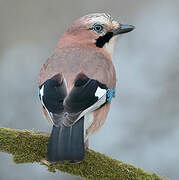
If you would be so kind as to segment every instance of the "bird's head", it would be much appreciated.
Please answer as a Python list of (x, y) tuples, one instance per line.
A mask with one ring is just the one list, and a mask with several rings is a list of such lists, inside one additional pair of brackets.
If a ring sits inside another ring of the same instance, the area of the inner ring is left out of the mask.
[(103, 13), (97, 13), (93, 14), (90, 14), (82, 17), (73, 22), (73, 23), (67, 30), (62, 38), (62, 43), (61, 40), (59, 46), (64, 45), (62, 46), (70, 44), (77, 43), (84, 45), (102, 49), (106, 51), (112, 56), (113, 51), (116, 40), (118, 36), (118, 35), (132, 31), (135, 27), (131, 25), (123, 24), (119, 22), (114, 20), (109, 14)]

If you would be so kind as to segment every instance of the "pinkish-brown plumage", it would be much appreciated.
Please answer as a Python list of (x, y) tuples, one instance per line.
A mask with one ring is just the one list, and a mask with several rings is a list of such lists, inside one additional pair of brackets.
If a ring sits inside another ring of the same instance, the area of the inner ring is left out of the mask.
[[(74, 85), (74, 81), (78, 74), (81, 73), (85, 74), (89, 78), (94, 79), (106, 85), (109, 89), (114, 89), (116, 85), (116, 76), (115, 69), (112, 62), (112, 55), (114, 47), (115, 42), (110, 39), (116, 39), (117, 36), (110, 38), (109, 42), (105, 43), (103, 47), (97, 47), (96, 41), (99, 37), (104, 36), (107, 32), (115, 30), (119, 30), (121, 25), (116, 21), (115, 21), (107, 14), (102, 13), (93, 14), (87, 15), (75, 21), (67, 30), (62, 37), (58, 44), (54, 53), (48, 59), (41, 68), (39, 78), (39, 86), (43, 84), (47, 80), (60, 73), (66, 81), (67, 88), (67, 92), (70, 92)], [(93, 120), (92, 122), (86, 131), (85, 141), (88, 141), (88, 136), (97, 131), (104, 123), (110, 108), (110, 102), (101, 107), (93, 112)], [(102, 32), (98, 33), (91, 29), (96, 23), (102, 24), (104, 28)], [(48, 114), (44, 108), (43, 110), (44, 114), (48, 120), (49, 119)]]

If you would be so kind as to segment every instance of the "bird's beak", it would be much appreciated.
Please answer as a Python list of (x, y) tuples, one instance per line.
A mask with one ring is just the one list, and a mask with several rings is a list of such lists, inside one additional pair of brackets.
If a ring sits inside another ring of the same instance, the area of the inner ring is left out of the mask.
[(120, 27), (117, 29), (112, 30), (113, 34), (113, 35), (117, 35), (130, 32), (131, 31), (135, 29), (135, 26), (126, 24), (120, 24)]

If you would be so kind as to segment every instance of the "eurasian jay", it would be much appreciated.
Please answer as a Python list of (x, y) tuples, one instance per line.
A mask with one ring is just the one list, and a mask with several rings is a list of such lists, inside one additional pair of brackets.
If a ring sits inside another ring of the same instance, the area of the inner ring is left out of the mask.
[(60, 40), (55, 51), (42, 66), (39, 77), (39, 97), (41, 101), (43, 113), (47, 119), (53, 123), (53, 128), (50, 137), (47, 150), (47, 159), (52, 162), (64, 161), (66, 160), (70, 162), (81, 162), (84, 158), (85, 152), (85, 148), (88, 148), (88, 137), (99, 129), (104, 123), (110, 108), (111, 98), (115, 96), (116, 76), (115, 69), (112, 60), (112, 56), (116, 40), (118, 35), (132, 31), (135, 26), (121, 24), (113, 19), (110, 15), (103, 13), (97, 13), (84, 16), (73, 22), (73, 24), (69, 27)]

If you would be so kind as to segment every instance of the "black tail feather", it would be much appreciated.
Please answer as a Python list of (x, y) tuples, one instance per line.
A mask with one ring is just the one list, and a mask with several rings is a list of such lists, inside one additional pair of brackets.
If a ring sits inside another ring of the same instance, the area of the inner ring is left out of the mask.
[(53, 128), (50, 137), (47, 150), (47, 159), (52, 162), (64, 161), (66, 160), (72, 162), (79, 162), (83, 160), (85, 155), (84, 140), (84, 117), (82, 117), (82, 118), (75, 123), (75, 124), (69, 127), (62, 125), (58, 127), (53, 126)]

